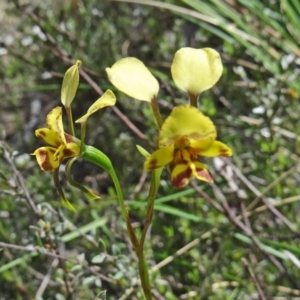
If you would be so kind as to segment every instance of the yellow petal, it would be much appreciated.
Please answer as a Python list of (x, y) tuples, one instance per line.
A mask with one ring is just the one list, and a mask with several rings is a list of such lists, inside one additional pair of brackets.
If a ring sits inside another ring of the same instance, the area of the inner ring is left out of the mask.
[(111, 83), (118, 89), (129, 96), (138, 100), (150, 102), (152, 98), (157, 96), (159, 90), (159, 86), (158, 82), (155, 78), (151, 73), (141, 61), (133, 57), (129, 57), (118, 60), (111, 68), (106, 68), (107, 75)]
[(99, 110), (105, 107), (115, 105), (116, 101), (116, 97), (112, 91), (111, 90), (107, 90), (100, 98), (91, 105), (86, 114), (76, 121), (76, 123), (85, 123), (90, 115)]
[(46, 123), (49, 129), (53, 132), (53, 131), (57, 133), (57, 136), (59, 136), (59, 138), (62, 144), (66, 144), (66, 140), (65, 138), (63, 125), (62, 118), (62, 108), (60, 107), (55, 107), (55, 108), (51, 110), (48, 114), (46, 119)]
[(182, 48), (176, 52), (171, 68), (172, 77), (175, 83), (178, 88), (184, 91), (192, 94), (197, 95), (206, 90), (212, 87), (219, 79), (222, 74), (223, 68), (219, 53), (214, 50), (210, 48), (196, 49), (190, 48)]
[(172, 161), (174, 157), (173, 158), (174, 147), (172, 146), (168, 146), (170, 147), (166, 147), (159, 149), (153, 153), (150, 157), (148, 157), (144, 164), (144, 169), (148, 171), (152, 170), (157, 169), (164, 166), (168, 164)]
[(207, 117), (202, 114), (197, 108), (187, 105), (181, 105), (174, 108), (170, 115), (166, 119), (162, 126), (159, 137), (159, 148), (163, 147), (173, 145), (183, 137), (186, 137), (189, 141), (191, 143), (198, 140), (215, 140), (216, 136), (216, 132), (215, 127), (211, 120)]
[(79, 68), (81, 64), (81, 61), (77, 60), (75, 65), (74, 65), (67, 70), (64, 76), (61, 93), (61, 100), (62, 104), (66, 107), (70, 107), (71, 104), (76, 94), (79, 82)]
[(35, 155), (38, 163), (43, 171), (53, 171), (59, 167), (60, 163), (60, 161), (55, 159), (54, 156), (56, 152), (57, 149), (52, 147), (40, 147), (42, 148), (38, 148), (32, 155)]
[[(193, 153), (200, 156), (213, 157), (220, 156), (224, 156), (229, 157), (227, 156), (232, 156), (232, 151), (227, 145), (223, 143), (218, 141), (214, 141), (210, 146), (210, 147), (205, 148), (201, 148), (201, 141), (193, 144)], [(199, 147), (197, 149), (197, 143)]]
[(35, 133), (37, 137), (42, 139), (48, 144), (54, 147), (58, 147), (60, 146), (62, 142), (60, 137), (58, 133), (55, 131), (48, 128), (40, 128), (35, 131)]

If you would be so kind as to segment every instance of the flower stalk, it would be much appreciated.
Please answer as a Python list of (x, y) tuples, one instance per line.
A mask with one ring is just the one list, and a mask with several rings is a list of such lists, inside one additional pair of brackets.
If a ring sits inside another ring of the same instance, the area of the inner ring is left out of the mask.
[(144, 229), (142, 233), (140, 241), (138, 241), (137, 237), (131, 225), (130, 218), (125, 206), (124, 199), (122, 191), (117, 175), (109, 158), (102, 152), (94, 147), (85, 145), (82, 157), (87, 160), (101, 167), (107, 171), (110, 175), (113, 181), (116, 191), (122, 215), (126, 223), (129, 236), (135, 251), (138, 258), (138, 263), (141, 283), (145, 296), (147, 300), (152, 300), (151, 291), (151, 284), (150, 284), (148, 267), (144, 255), (144, 245), (145, 239), (148, 229), (152, 222), (154, 203), (159, 185), (160, 176), (162, 169), (152, 172), (151, 184), (148, 198), (147, 213), (146, 221)]
[(75, 136), (75, 132), (73, 119), (71, 106), (67, 107), (65, 107), (66, 112), (69, 126), (70, 130), (72, 136)]
[(157, 96), (153, 96), (153, 98), (152, 98), (150, 103), (151, 105), (152, 111), (157, 123), (159, 128), (161, 128), (163, 123), (163, 120), (161, 116), (158, 104), (158, 101)]
[(188, 95), (189, 95), (190, 105), (197, 108), (198, 106), (198, 95), (193, 94), (189, 92)]

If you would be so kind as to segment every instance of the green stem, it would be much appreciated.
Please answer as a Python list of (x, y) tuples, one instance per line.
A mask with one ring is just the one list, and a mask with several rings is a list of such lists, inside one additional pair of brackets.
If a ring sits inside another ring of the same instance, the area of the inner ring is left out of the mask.
[(62, 188), (61, 187), (59, 180), (59, 170), (58, 168), (53, 171), (53, 177), (55, 186), (60, 196), (60, 198), (64, 205), (71, 210), (76, 213), (77, 212), (75, 208), (66, 198)]
[(151, 107), (156, 120), (159, 127), (160, 129), (162, 125), (163, 123), (163, 119), (162, 119), (158, 105), (157, 97), (155, 95), (151, 100)]
[(71, 133), (71, 135), (75, 137), (75, 133), (73, 120), (71, 106), (67, 107), (66, 105), (65, 107), (66, 111), (69, 125)]
[(84, 145), (82, 154), (82, 158), (83, 158), (101, 167), (109, 173), (113, 181), (116, 191), (122, 215), (126, 223), (129, 237), (134, 247), (136, 253), (138, 253), (139, 243), (133, 228), (132, 227), (129, 216), (125, 206), (124, 199), (121, 187), (116, 173), (110, 160), (104, 153), (97, 149), (91, 146)]
[(150, 284), (148, 267), (144, 255), (143, 248), (147, 232), (152, 222), (154, 203), (158, 189), (159, 185), (162, 168), (152, 172), (151, 183), (148, 199), (147, 212), (146, 223), (141, 236), (140, 243), (138, 240), (130, 222), (129, 215), (125, 207), (123, 193), (117, 176), (110, 160), (104, 153), (97, 149), (91, 146), (84, 145), (82, 156), (85, 159), (93, 163), (98, 165), (107, 171), (110, 175), (114, 183), (123, 217), (126, 222), (129, 236), (138, 257), (138, 264), (140, 277), (143, 290), (145, 296), (147, 300), (152, 300), (151, 291), (151, 284)]
[(146, 213), (146, 219), (144, 227), (142, 233), (140, 241), (140, 247), (143, 248), (147, 232), (152, 222), (154, 206), (154, 201), (155, 201), (159, 185), (159, 183), (157, 179), (158, 175), (160, 179), (160, 174), (157, 173), (161, 172), (160, 170), (156, 170), (152, 172), (151, 177), (151, 183), (148, 198)]
[(141, 248), (139, 252), (138, 261), (139, 271), (141, 283), (144, 293), (146, 299), (148, 300), (152, 300), (151, 290), (151, 286), (149, 277), (149, 273), (147, 264), (144, 257), (143, 249)]
[(82, 122), (81, 125), (81, 139), (80, 137), (81, 141), (80, 152), (82, 155), (83, 151), (84, 144), (86, 132), (86, 122)]
[(142, 286), (147, 300), (152, 300), (151, 293), (151, 286), (149, 276), (149, 272), (148, 267), (145, 260), (144, 253), (144, 246), (145, 240), (148, 230), (152, 223), (153, 216), (154, 204), (159, 186), (161, 171), (162, 173), (162, 168), (154, 170), (151, 175), (151, 183), (148, 197), (146, 215), (146, 219), (145, 223), (140, 240), (139, 247), (138, 256), (139, 270)]

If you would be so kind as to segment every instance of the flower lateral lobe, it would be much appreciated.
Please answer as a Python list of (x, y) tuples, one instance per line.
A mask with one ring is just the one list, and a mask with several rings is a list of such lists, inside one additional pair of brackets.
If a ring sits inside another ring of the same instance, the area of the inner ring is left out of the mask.
[(116, 97), (112, 91), (111, 90), (107, 90), (102, 96), (91, 105), (86, 114), (74, 122), (77, 123), (86, 123), (86, 122), (90, 115), (103, 108), (106, 107), (115, 105), (116, 101)]
[(176, 188), (181, 188), (187, 185), (192, 177), (212, 184), (213, 180), (206, 166), (197, 159), (203, 156), (211, 157), (218, 156), (232, 156), (232, 151), (228, 146), (216, 140), (216, 130), (212, 121), (201, 113), (197, 108), (187, 105), (181, 105), (174, 108), (163, 124), (159, 136), (159, 149), (154, 152), (151, 156), (147, 158), (144, 164), (144, 169), (148, 171), (153, 170), (168, 165), (170, 166), (171, 176), (171, 183)]
[(220, 156), (227, 157), (232, 156), (232, 150), (225, 144), (221, 142), (217, 141), (213, 141), (210, 145), (209, 147), (203, 147), (203, 145), (202, 141), (197, 141), (193, 143), (192, 144), (193, 153), (196, 155), (207, 157), (213, 157)]
[(223, 71), (223, 67), (220, 56), (218, 52), (210, 48), (195, 49), (193, 48), (186, 47), (178, 50), (175, 54), (171, 68), (172, 77), (176, 85), (179, 89), (196, 96), (206, 90), (211, 88), (219, 79)]
[(173, 161), (174, 157), (173, 158), (174, 146), (172, 145), (170, 146), (161, 148), (156, 151), (151, 155), (148, 157), (144, 164), (144, 169), (148, 171), (157, 169), (166, 165), (167, 165)]

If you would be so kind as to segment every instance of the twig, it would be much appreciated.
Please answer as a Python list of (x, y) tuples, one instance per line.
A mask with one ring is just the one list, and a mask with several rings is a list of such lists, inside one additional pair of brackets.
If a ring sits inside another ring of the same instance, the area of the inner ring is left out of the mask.
[[(255, 245), (259, 248), (261, 252), (265, 254), (269, 259), (277, 268), (283, 276), (285, 276), (294, 287), (298, 288), (298, 285), (288, 273), (286, 269), (283, 264), (272, 255), (265, 251), (264, 250), (263, 246), (253, 232), (251, 227), (248, 227), (239, 220), (234, 216), (233, 215), (227, 201), (225, 197), (221, 191), (216, 185), (212, 184), (213, 188), (214, 186), (214, 191), (219, 199), (220, 199), (224, 207), (224, 208), (228, 215), (229, 219), (241, 229), (242, 229), (245, 234), (249, 237), (251, 238)], [(248, 226), (250, 226), (250, 222), (247, 222)], [(245, 218), (247, 218), (246, 215)]]
[[(63, 260), (61, 259), (59, 259), (59, 265), (60, 267), (63, 271), (63, 279), (65, 284), (66, 292), (66, 300), (72, 300), (73, 298), (73, 293), (71, 289), (70, 284), (68, 280), (68, 275), (67, 277), (68, 272), (67, 272), (65, 264)], [(60, 253), (59, 246), (56, 250), (57, 253), (60, 254), (59, 251)]]
[(200, 195), (209, 203), (216, 209), (220, 212), (223, 213), (224, 213), (224, 209), (215, 201), (207, 194), (202, 190), (200, 189), (195, 181), (193, 181), (189, 184), (195, 189), (195, 191)]
[(263, 292), (263, 291), (259, 283), (259, 282), (256, 277), (255, 274), (249, 264), (246, 258), (243, 257), (242, 260), (243, 263), (247, 269), (254, 284), (255, 285), (258, 292), (259, 296), (261, 300), (265, 300), (267, 299)]
[(55, 269), (57, 266), (59, 262), (59, 259), (57, 258), (55, 259), (54, 259), (50, 267), (41, 284), (36, 294), (35, 299), (39, 299), (43, 294), (48, 285), (49, 282), (52, 274)]
[[(285, 199), (278, 201), (277, 201), (271, 204), (275, 207), (278, 207), (283, 205), (295, 202), (300, 201), (300, 195), (296, 195), (298, 196), (289, 197)], [(259, 213), (264, 211), (268, 209), (269, 208), (265, 205), (261, 205), (263, 206), (260, 206), (251, 211), (246, 211), (245, 214), (248, 217), (256, 213)], [(240, 215), (235, 218), (240, 219), (244, 216)]]
[[(183, 254), (189, 250), (197, 245), (201, 240), (209, 238), (213, 233), (217, 232), (216, 228), (213, 229), (205, 233), (198, 238), (194, 240), (178, 250), (172, 255), (169, 256), (151, 268), (149, 271), (150, 274), (155, 272), (162, 268), (171, 262), (177, 257)], [(129, 287), (125, 292), (119, 299), (120, 300), (124, 300), (134, 291), (134, 287)]]
[(148, 172), (144, 171), (143, 171), (140, 178), (138, 183), (132, 193), (130, 194), (129, 199), (134, 199), (134, 197), (135, 197), (137, 193), (139, 193), (143, 186), (147, 177)]
[(55, 253), (47, 251), (47, 249), (46, 248), (34, 247), (29, 247), (12, 244), (4, 243), (5, 242), (0, 242), (0, 247), (12, 249), (25, 251), (30, 252), (37, 252), (44, 255), (65, 260), (69, 260), (68, 258), (58, 255)]
[(297, 164), (295, 165), (285, 172), (283, 173), (266, 187), (260, 194), (261, 196), (257, 196), (247, 207), (248, 212), (249, 211), (253, 209), (256, 205), (260, 199), (263, 195), (264, 195), (274, 187), (278, 185), (282, 180), (287, 178), (287, 176), (296, 170), (300, 165), (300, 164)]
[(82, 232), (78, 227), (68, 220), (62, 211), (61, 209), (59, 212), (59, 216), (62, 220), (63, 222), (67, 222), (72, 225), (72, 229), (75, 231), (78, 231), (82, 237), (83, 237), (88, 241), (95, 247), (96, 247), (97, 249), (98, 245), (97, 241), (90, 236)]
[(228, 159), (224, 158), (229, 165), (235, 170), (235, 172), (240, 179), (256, 196), (257, 197), (261, 198), (263, 202), (272, 213), (279, 219), (293, 232), (297, 234), (299, 234), (298, 230), (291, 224), (289, 220), (278, 211), (272, 204), (268, 202), (259, 190), (249, 181), (233, 163)]
[(3, 155), (5, 159), (9, 164), (14, 174), (18, 184), (21, 188), (26, 199), (29, 205), (33, 211), (36, 215), (39, 215), (39, 212), (28, 190), (25, 184), (23, 177), (19, 171), (17, 169), (11, 154), (10, 153), (6, 148), (6, 146), (4, 142), (0, 141), (0, 148), (4, 149), (3, 150)]

